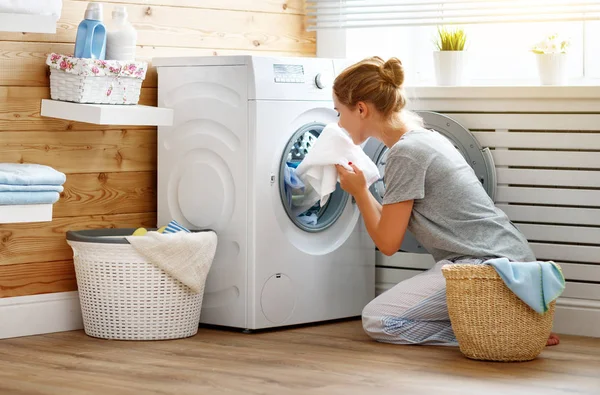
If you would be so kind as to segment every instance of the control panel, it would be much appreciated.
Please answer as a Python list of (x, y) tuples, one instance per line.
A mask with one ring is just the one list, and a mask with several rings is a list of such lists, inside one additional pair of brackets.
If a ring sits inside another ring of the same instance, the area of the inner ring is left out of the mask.
[(332, 87), (334, 72), (332, 59), (301, 57), (252, 57), (251, 61), (253, 80), (250, 85), (249, 94), (249, 99), (266, 100), (332, 100)]
[[(304, 84), (307, 80), (304, 65), (296, 64), (273, 64), (274, 80), (275, 83), (287, 83)], [(325, 72), (323, 73), (317, 73), (314, 77), (314, 84), (319, 89), (329, 88), (332, 82), (332, 78), (329, 72)]]
[(304, 65), (284, 64), (273, 64), (274, 80), (277, 83), (305, 83)]

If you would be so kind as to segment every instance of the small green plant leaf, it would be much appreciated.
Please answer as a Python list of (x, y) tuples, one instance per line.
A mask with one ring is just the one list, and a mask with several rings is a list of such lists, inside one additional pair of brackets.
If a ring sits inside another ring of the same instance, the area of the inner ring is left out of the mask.
[(467, 37), (464, 29), (459, 27), (452, 29), (448, 27), (444, 26), (438, 26), (437, 31), (437, 36), (435, 42), (436, 48), (440, 51), (464, 51), (467, 41)]

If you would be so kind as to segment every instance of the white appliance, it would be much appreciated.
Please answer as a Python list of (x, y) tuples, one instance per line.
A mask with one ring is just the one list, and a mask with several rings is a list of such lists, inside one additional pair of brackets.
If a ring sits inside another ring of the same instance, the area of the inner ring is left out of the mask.
[(363, 308), (375, 295), (375, 247), (364, 228), (358, 209), (346, 193), (338, 187), (324, 208), (315, 212), (319, 219), (314, 225), (293, 216), (285, 196), (284, 166), (300, 162), (325, 125), (338, 120), (331, 99), (331, 84), (334, 73), (333, 61), (320, 58), (278, 58), (247, 56), (225, 56), (221, 57), (160, 58), (152, 60), (158, 71), (158, 106), (174, 109), (174, 126), (158, 128), (158, 224), (163, 225), (173, 219), (192, 229), (214, 229), (218, 235), (218, 249), (206, 285), (201, 316), (202, 323), (252, 330), (359, 316)]

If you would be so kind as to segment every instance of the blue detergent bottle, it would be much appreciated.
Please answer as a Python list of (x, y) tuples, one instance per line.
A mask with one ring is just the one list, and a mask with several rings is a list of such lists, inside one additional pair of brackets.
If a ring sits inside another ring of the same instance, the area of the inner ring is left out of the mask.
[(104, 60), (106, 51), (106, 40), (107, 34), (105, 25), (102, 23), (103, 15), (103, 8), (101, 3), (90, 2), (87, 7), (85, 14), (85, 19), (81, 21), (78, 27), (76, 39), (74, 56), (77, 58), (88, 58)]

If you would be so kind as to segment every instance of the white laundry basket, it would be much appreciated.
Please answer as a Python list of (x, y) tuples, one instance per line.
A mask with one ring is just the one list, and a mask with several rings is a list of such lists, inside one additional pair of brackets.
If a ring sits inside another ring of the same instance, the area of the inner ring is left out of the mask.
[(123, 340), (158, 340), (182, 338), (195, 335), (198, 331), (203, 292), (196, 293), (155, 265), (149, 262), (132, 247), (124, 236), (131, 235), (135, 229), (99, 229), (67, 232), (67, 242), (73, 250), (76, 275), (85, 333), (90, 336), (99, 338)]

